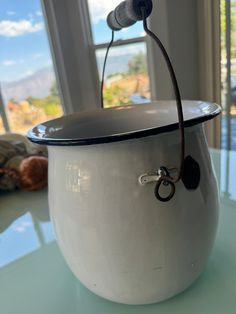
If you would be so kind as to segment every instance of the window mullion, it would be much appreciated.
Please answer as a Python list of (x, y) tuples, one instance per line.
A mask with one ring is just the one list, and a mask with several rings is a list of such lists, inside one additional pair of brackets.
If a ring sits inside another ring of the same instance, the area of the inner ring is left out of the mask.
[(60, 0), (42, 0), (43, 5), (48, 24), (48, 31), (51, 41), (52, 51), (54, 55), (54, 61), (57, 69), (59, 81), (63, 96), (64, 104), (67, 113), (93, 109), (98, 107), (99, 92), (96, 74), (93, 60), (94, 58), (88, 36), (88, 25), (86, 9), (82, 0), (72, 0), (68, 1)]
[[(91, 26), (91, 21), (89, 12), (88, 1), (86, 0), (77, 0), (80, 2), (81, 14), (84, 18), (83, 17), (84, 27), (84, 31), (88, 45), (89, 49), (88, 54), (89, 52), (89, 57), (92, 74), (93, 80), (93, 84), (95, 89), (94, 91), (95, 97), (99, 97), (96, 99), (100, 99), (100, 84), (99, 73), (97, 65), (96, 57), (94, 48), (92, 31)], [(100, 102), (96, 102), (96, 107), (101, 107), (101, 106)]]
[(2, 117), (3, 125), (5, 129), (6, 132), (10, 132), (10, 128), (6, 114), (4, 104), (2, 95), (1, 90), (1, 85), (0, 88), (0, 116)]
[[(106, 44), (94, 45), (87, 0), (73, 0), (69, 1), (59, 0), (42, 0), (48, 22), (48, 31), (51, 38), (51, 44), (61, 89), (62, 91), (65, 108), (67, 113), (83, 110), (89, 110), (100, 106), (99, 100), (100, 98), (100, 83), (96, 57), (96, 49), (102, 49), (106, 48)], [(155, 53), (152, 53), (153, 49), (153, 45), (148, 48), (148, 40), (146, 36), (142, 36), (139, 38), (134, 38), (119, 41), (113, 45), (118, 46), (129, 44), (146, 42), (147, 46), (147, 55), (148, 69), (151, 85), (151, 95), (156, 95), (157, 86), (156, 81), (157, 74), (154, 65), (154, 61), (156, 57)], [(164, 78), (160, 72), (158, 67), (158, 77)], [(162, 84), (158, 84), (158, 91), (161, 85)]]
[[(166, 70), (166, 66), (159, 48), (153, 40), (149, 37), (147, 37), (147, 58), (150, 81), (151, 96), (152, 100), (170, 99), (172, 95), (172, 87), (170, 83), (170, 79), (168, 71)], [(158, 36), (162, 41), (167, 51), (169, 51), (168, 18), (167, 4), (166, 1), (157, 1), (152, 4), (154, 5), (152, 13), (148, 21), (150, 27), (154, 33), (158, 34)]]
[[(213, 101), (221, 104), (220, 89), (221, 91), (220, 66), (220, 1), (218, 0), (211, 1), (199, 0), (197, 3), (198, 15), (198, 19), (199, 65), (199, 98), (209, 101)], [(220, 118), (209, 121), (206, 125), (206, 133), (209, 145), (214, 148), (220, 148), (221, 138), (221, 127)]]
[[(113, 42), (112, 47), (114, 47), (126, 45), (138, 43), (146, 42), (146, 36), (141, 36), (143, 37), (136, 37), (127, 39), (117, 40)], [(104, 49), (108, 47), (109, 42), (105, 42), (107, 43), (95, 44), (93, 44), (93, 47), (95, 50), (100, 49)]]

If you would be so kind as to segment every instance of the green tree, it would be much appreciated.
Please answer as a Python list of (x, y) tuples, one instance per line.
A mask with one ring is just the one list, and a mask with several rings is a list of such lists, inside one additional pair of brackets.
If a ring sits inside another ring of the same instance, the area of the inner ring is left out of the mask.
[(62, 114), (61, 103), (60, 105), (60, 100), (59, 96), (56, 95), (56, 90), (57, 92), (56, 86), (53, 85), (52, 89), (51, 87), (51, 93), (49, 96), (42, 98), (36, 98), (31, 96), (26, 99), (29, 103), (32, 106), (36, 108), (41, 108), (43, 109), (45, 114), (50, 117), (57, 116), (61, 114)]
[(226, 1), (230, 1), (231, 7), (231, 31), (232, 51), (232, 57), (235, 58), (236, 56), (236, 0), (221, 0), (220, 4), (221, 18), (221, 47), (223, 55), (227, 52), (225, 51), (226, 47)]
[(132, 102), (127, 94), (124, 90), (117, 86), (111, 86), (113, 87), (105, 88), (104, 91), (104, 104), (105, 108), (107, 108), (117, 106), (127, 105), (132, 104)]
[(15, 98), (10, 98), (9, 102), (16, 104), (18, 104), (18, 101), (15, 100)]
[(139, 52), (139, 53), (135, 55), (132, 59), (129, 60), (128, 67), (128, 74), (131, 75), (135, 75), (140, 74), (147, 73), (147, 68), (146, 57), (144, 53), (143, 52)]
[(59, 94), (57, 85), (56, 80), (51, 87), (50, 90), (50, 95), (53, 96), (59, 97)]

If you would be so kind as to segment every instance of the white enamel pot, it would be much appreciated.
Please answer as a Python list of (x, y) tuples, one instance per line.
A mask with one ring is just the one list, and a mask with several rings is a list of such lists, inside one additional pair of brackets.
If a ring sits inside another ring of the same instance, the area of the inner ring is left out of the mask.
[(202, 272), (213, 245), (216, 232), (218, 216), (218, 194), (216, 180), (203, 128), (203, 123), (219, 114), (221, 109), (214, 103), (183, 101), (186, 144), (186, 156), (190, 156), (196, 163), (200, 172), (197, 185), (192, 187), (191, 182), (196, 176), (194, 169), (188, 168), (186, 180), (190, 180), (190, 188), (188, 183), (181, 181), (177, 183), (174, 197), (168, 202), (161, 202), (154, 196), (155, 182), (140, 185), (140, 176), (146, 173), (155, 172), (160, 166), (178, 167), (180, 148), (178, 126), (176, 115), (175, 102), (165, 102), (116, 108), (76, 114), (45, 123), (34, 128), (29, 132), (28, 137), (34, 142), (49, 145), (49, 200), (51, 217), (60, 249), (71, 270), (86, 287), (98, 295), (113, 301), (129, 304), (146, 304), (161, 301), (179, 293), (191, 285)]

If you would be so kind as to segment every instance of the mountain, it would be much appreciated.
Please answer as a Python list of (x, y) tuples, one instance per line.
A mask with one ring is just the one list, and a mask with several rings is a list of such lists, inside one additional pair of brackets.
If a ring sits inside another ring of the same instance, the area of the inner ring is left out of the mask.
[[(124, 54), (126, 55), (118, 56), (109, 56), (107, 62), (105, 75), (106, 77), (114, 73), (122, 73), (127, 71), (128, 69), (128, 64), (129, 60), (133, 58), (135, 56), (132, 54)], [(104, 58), (102, 57), (98, 57), (97, 59), (98, 67), (100, 75), (101, 76), (103, 66)]]
[(36, 71), (35, 73), (20, 80), (11, 82), (3, 82), (1, 86), (2, 90), (3, 98), (6, 104), (12, 97), (17, 101), (23, 100), (30, 96), (41, 98), (50, 95), (50, 89), (53, 84), (55, 80), (55, 75), (52, 66), (45, 68)]
[[(35, 72), (35, 73), (20, 80), (11, 82), (6, 82), (1, 84), (2, 89), (3, 98), (6, 104), (10, 99), (15, 99), (16, 101), (20, 101), (25, 99), (30, 96), (38, 98), (42, 98), (47, 96), (50, 94), (50, 90), (55, 80), (55, 76), (54, 71), (52, 66), (43, 68)], [(105, 75), (106, 77), (114, 73), (120, 73), (128, 71), (128, 63), (130, 59), (135, 55), (131, 54), (126, 54), (121, 56), (111, 56), (108, 58)], [(97, 59), (99, 72), (101, 76), (104, 59), (104, 57), (99, 57)]]

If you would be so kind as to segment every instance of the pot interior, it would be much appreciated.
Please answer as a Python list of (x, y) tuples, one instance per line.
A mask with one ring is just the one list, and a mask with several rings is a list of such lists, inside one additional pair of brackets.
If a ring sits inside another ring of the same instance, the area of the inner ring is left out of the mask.
[[(76, 113), (43, 123), (31, 129), (28, 134), (28, 138), (32, 141), (40, 144), (49, 145), (87, 145), (105, 143), (125, 140), (134, 138), (138, 138), (172, 131), (178, 129), (178, 119), (175, 101), (160, 101), (147, 104), (131, 105), (106, 109), (101, 109), (85, 112)], [(185, 127), (189, 127), (206, 121), (213, 118), (218, 115), (221, 111), (220, 107), (216, 104), (207, 102), (197, 101), (183, 101), (183, 106)]]

